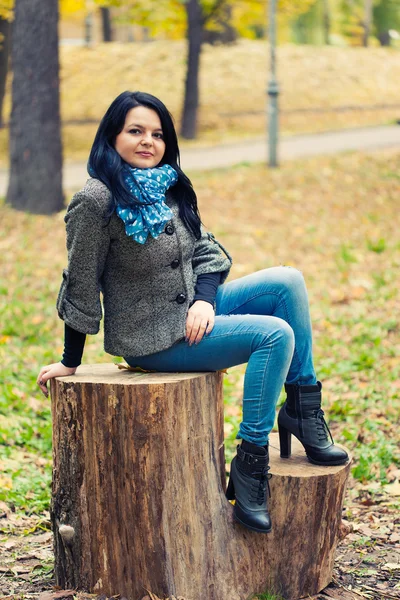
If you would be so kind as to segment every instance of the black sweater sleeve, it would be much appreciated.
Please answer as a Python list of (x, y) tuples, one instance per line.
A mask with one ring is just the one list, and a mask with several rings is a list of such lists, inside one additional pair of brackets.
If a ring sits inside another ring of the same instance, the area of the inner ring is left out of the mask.
[(66, 324), (64, 324), (64, 353), (61, 362), (63, 365), (70, 368), (79, 366), (81, 363), (85, 342), (86, 338), (86, 334), (77, 331)]
[[(64, 353), (60, 363), (68, 367), (78, 367), (81, 363), (86, 338), (86, 334), (79, 332), (65, 324), (64, 329)], [(200, 300), (206, 301), (214, 305), (215, 298), (217, 289), (221, 279), (221, 273), (210, 273), (200, 274), (197, 279), (195, 290), (195, 294), (193, 302)]]
[(208, 302), (214, 305), (215, 298), (218, 286), (220, 284), (221, 276), (221, 272), (215, 272), (213, 273), (206, 273), (198, 275), (195, 290), (195, 294), (193, 302), (199, 300), (203, 300)]

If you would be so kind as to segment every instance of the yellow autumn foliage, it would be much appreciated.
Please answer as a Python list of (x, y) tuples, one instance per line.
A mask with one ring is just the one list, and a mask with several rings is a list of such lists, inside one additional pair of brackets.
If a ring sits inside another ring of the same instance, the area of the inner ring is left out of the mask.
[(86, 0), (60, 0), (60, 12), (62, 17), (67, 17), (74, 14), (78, 12), (87, 11), (87, 4)]
[(5, 19), (11, 21), (13, 17), (13, 10), (14, 0), (0, 0), (0, 17), (1, 19)]
[[(74, 14), (91, 10), (96, 7), (97, 4), (102, 4), (102, 1), (88, 0), (60, 0), (59, 5), (61, 17), (67, 17)], [(0, 0), (0, 18), (12, 20), (14, 7), (14, 0)]]
[[(84, 11), (94, 10), (98, 6), (107, 6), (114, 9), (113, 13), (117, 22), (134, 24), (147, 28), (152, 37), (165, 37), (169, 39), (181, 39), (185, 37), (187, 26), (187, 18), (184, 0), (61, 0), (61, 14), (66, 17)], [(265, 26), (267, 19), (267, 12), (268, 0), (227, 0), (222, 6), (229, 6), (232, 11), (232, 25), (238, 32), (240, 36), (252, 37), (252, 28)], [(308, 10), (315, 0), (279, 0), (277, 12), (280, 23), (287, 24), (290, 19)], [(216, 4), (216, 0), (200, 0), (204, 16), (213, 13), (213, 9)], [(219, 12), (217, 11), (214, 18), (208, 19), (207, 28), (218, 29), (217, 19)]]

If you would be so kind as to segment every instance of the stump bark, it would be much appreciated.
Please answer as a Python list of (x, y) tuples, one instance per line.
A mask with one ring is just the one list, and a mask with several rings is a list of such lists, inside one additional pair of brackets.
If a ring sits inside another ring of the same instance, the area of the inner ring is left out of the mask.
[(244, 600), (265, 590), (276, 592), (290, 600), (318, 593), (331, 579), (335, 550), (339, 535), (343, 499), (350, 466), (320, 467), (309, 464), (300, 443), (294, 443), (291, 460), (280, 459), (278, 436), (273, 433), (270, 440), (271, 486), (270, 510), (273, 526), (271, 534), (254, 533), (235, 523), (232, 516), (233, 507), (225, 498), (225, 473), (223, 423), (222, 373), (140, 373), (118, 370), (115, 365), (80, 366), (75, 375), (51, 380), (53, 427), (53, 482), (51, 516), (54, 531), (56, 584), (64, 588), (74, 588), (108, 596), (119, 594), (131, 600), (140, 600), (148, 590), (160, 596), (181, 596), (188, 600)]

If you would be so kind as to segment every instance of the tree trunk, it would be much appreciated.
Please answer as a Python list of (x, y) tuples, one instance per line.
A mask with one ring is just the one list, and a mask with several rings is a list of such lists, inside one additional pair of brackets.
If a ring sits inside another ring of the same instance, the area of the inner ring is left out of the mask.
[(60, 129), (59, 88), (58, 29), (58, 0), (16, 0), (12, 40), (13, 83), (12, 88), (12, 109), (10, 125), (10, 177), (7, 195), (7, 200), (14, 208), (34, 213), (49, 214), (60, 210), (63, 206), (62, 181), (62, 155)]
[(110, 8), (108, 7), (100, 7), (102, 20), (103, 42), (112, 42), (112, 34), (111, 19)]
[(64, 588), (75, 588), (109, 596), (119, 594), (130, 600), (139, 600), (148, 590), (161, 597), (174, 595), (193, 600), (245, 600), (253, 593), (273, 591), (290, 600), (317, 593), (331, 581), (336, 544), (340, 535), (342, 505), (350, 464), (337, 467), (320, 467), (309, 464), (300, 443), (294, 443), (291, 460), (280, 459), (277, 433), (270, 438), (271, 490), (270, 511), (274, 530), (268, 535), (251, 532), (233, 521), (231, 504), (225, 499), (225, 467), (224, 463), (222, 373), (141, 373), (117, 370), (116, 365), (79, 366), (76, 375), (51, 380), (53, 427), (53, 482), (51, 516), (54, 534), (56, 584)]
[(93, 44), (93, 14), (90, 12), (88, 12), (85, 17), (84, 22), (84, 35), (85, 43), (86, 47), (91, 48)]
[(325, 45), (329, 45), (330, 43), (330, 34), (331, 24), (330, 7), (329, 0), (323, 0), (323, 27), (324, 41)]
[(382, 31), (377, 36), (382, 47), (389, 47), (391, 44), (391, 38), (389, 32), (390, 31)]
[(8, 72), (9, 56), (10, 42), (11, 24), (8, 20), (0, 18), (0, 128), (4, 127), (3, 114), (3, 105), (6, 85), (6, 81)]
[(363, 46), (368, 48), (369, 42), (369, 37), (371, 32), (372, 14), (372, 8), (373, 4), (372, 0), (365, 0), (365, 6), (364, 11), (365, 11), (363, 24), (364, 28), (363, 39)]
[(203, 18), (201, 6), (199, 0), (189, 0), (185, 5), (188, 25), (187, 29), (188, 53), (183, 112), (182, 116), (181, 135), (187, 139), (195, 139), (197, 131), (197, 116), (199, 101), (199, 71), (201, 48), (203, 37)]

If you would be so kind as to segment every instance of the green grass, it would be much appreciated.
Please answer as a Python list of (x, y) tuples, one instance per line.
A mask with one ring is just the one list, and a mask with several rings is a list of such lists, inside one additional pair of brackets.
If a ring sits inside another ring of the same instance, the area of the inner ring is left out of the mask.
[(266, 592), (261, 594), (260, 594), (253, 597), (253, 600), (283, 600), (283, 597), (279, 595), (277, 595), (273, 593)]

